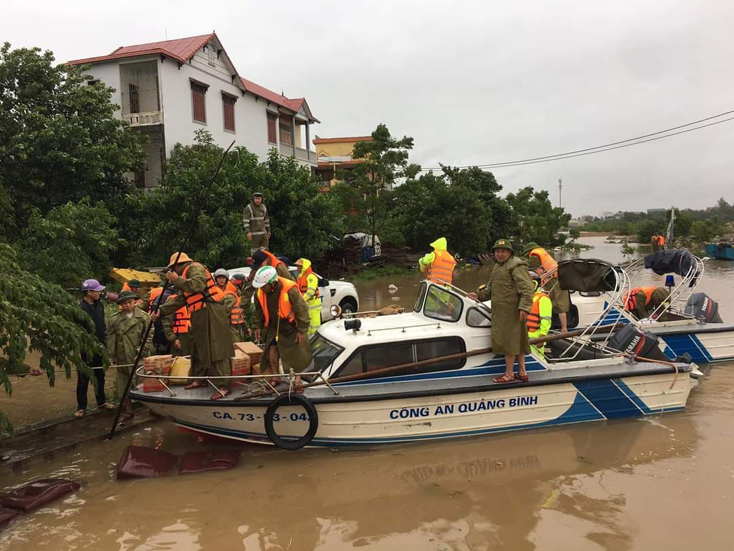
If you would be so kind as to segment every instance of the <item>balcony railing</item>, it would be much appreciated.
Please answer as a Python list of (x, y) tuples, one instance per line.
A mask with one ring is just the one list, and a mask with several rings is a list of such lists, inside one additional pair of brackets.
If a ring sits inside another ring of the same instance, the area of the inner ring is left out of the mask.
[[(295, 150), (295, 158), (302, 161), (312, 163), (313, 165), (317, 164), (317, 158), (315, 150), (310, 152), (310, 158), (307, 150), (302, 148), (296, 147)], [(281, 143), (279, 146), (279, 150), (282, 155), (290, 157), (293, 157), (293, 146), (289, 144), (285, 144)]]
[(149, 111), (151, 112), (131, 113), (123, 115), (123, 119), (127, 121), (132, 127), (138, 126), (157, 125), (163, 122), (162, 111)]

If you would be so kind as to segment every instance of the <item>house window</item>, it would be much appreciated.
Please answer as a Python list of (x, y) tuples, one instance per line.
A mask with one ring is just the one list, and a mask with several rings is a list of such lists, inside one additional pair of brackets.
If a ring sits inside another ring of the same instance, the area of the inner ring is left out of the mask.
[(269, 142), (274, 144), (277, 143), (276, 129), (277, 116), (268, 112), (267, 115), (268, 143)]
[(88, 80), (87, 83), (88, 86), (93, 86), (101, 83), (99, 79), (94, 79), (92, 80)]
[(131, 83), (129, 85), (130, 113), (140, 113), (140, 89), (138, 85)]
[(216, 51), (213, 45), (209, 43), (206, 47), (208, 58), (208, 63), (211, 67), (216, 65), (216, 57), (217, 59)]
[(193, 112), (193, 120), (199, 122), (206, 123), (205, 95), (208, 88), (208, 85), (191, 80)]
[(290, 121), (285, 120), (288, 122), (281, 122), (280, 127), (280, 144), (293, 145), (293, 131)]
[(224, 129), (230, 131), (235, 132), (235, 109), (234, 109), (237, 98), (233, 96), (223, 93), (222, 97), (224, 120)]

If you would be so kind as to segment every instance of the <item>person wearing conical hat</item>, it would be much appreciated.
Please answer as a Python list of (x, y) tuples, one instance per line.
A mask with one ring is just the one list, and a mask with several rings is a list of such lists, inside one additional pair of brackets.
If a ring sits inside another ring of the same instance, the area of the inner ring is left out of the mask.
[(561, 325), (561, 332), (568, 332), (568, 316), (571, 306), (570, 291), (561, 289), (559, 284), (557, 268), (558, 264), (549, 252), (534, 242), (530, 242), (523, 247), (522, 256), (527, 258), (529, 269), (533, 271), (540, 276), (540, 285), (545, 288), (553, 304), (553, 313), (557, 314)]
[[(139, 296), (131, 291), (123, 291), (118, 295), (117, 303), (122, 309), (111, 316), (107, 326), (106, 341), (107, 350), (112, 366), (116, 366), (116, 388), (119, 397), (123, 395), (134, 362), (142, 346), (143, 350), (143, 357), (149, 356), (152, 352), (152, 342), (153, 332), (149, 331), (147, 340), (142, 342), (150, 320), (148, 315), (136, 306)], [(125, 415), (120, 419), (122, 423), (133, 416), (132, 402), (126, 397), (124, 404)]]
[[(495, 261), (488, 283), (476, 293), (469, 293), (470, 298), (483, 301), (491, 300), (492, 320), (491, 344), (494, 354), (505, 354), (505, 374), (494, 379), (496, 383), (508, 383), (514, 380), (528, 381), (525, 366), (525, 355), (531, 352), (526, 324), (528, 314), (532, 308), (535, 286), (528, 273), (527, 262), (516, 257), (511, 242), (506, 239), (498, 239), (493, 246)], [(514, 375), (514, 363), (517, 358), (519, 370), (518, 375)]]
[[(209, 271), (202, 264), (195, 262), (185, 253), (174, 253), (170, 259), (166, 278), (171, 281), (177, 294), (166, 302), (159, 310), (153, 314), (154, 319), (172, 314), (184, 306), (188, 308), (191, 325), (189, 331), (193, 376), (227, 377), (231, 374), (230, 360), (234, 353), (227, 310), (223, 302), (224, 293), (217, 285)], [(219, 391), (212, 395), (211, 400), (219, 399), (231, 393), (228, 379), (214, 379)], [(185, 388), (192, 389), (209, 386), (205, 380), (197, 379)]]

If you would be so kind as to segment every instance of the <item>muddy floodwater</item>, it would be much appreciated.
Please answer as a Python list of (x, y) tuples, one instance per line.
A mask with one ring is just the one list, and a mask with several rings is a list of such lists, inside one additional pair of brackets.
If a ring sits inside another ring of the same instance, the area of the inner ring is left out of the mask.
[[(99, 442), (31, 464), (14, 473), (0, 472), (0, 487), (7, 488), (40, 478), (65, 477), (81, 481), (82, 489), (69, 497), (16, 520), (0, 534), (0, 549), (189, 550), (337, 550), (358, 548), (412, 550), (485, 550), (502, 548), (516, 550), (728, 550), (734, 547), (734, 362), (703, 366), (705, 376), (692, 392), (686, 412), (442, 442), (396, 445), (350, 451), (302, 450), (295, 452), (244, 444), (202, 441), (164, 421), (108, 442)], [(114, 477), (115, 464), (124, 447), (134, 443), (177, 453), (232, 447), (241, 450), (241, 464), (234, 470), (149, 480), (117, 482)], [(415, 298), (418, 276), (360, 283), (361, 309), (373, 309), (395, 302), (408, 307)], [(734, 263), (708, 262), (701, 289), (720, 302), (723, 320), (734, 320)], [(469, 291), (487, 280), (486, 267), (463, 270), (454, 282)], [(582, 255), (620, 261), (619, 245), (605, 245), (602, 238), (589, 238), (596, 248)], [(391, 294), (387, 288), (392, 282), (399, 290)], [(650, 275), (650, 283), (664, 280)]]

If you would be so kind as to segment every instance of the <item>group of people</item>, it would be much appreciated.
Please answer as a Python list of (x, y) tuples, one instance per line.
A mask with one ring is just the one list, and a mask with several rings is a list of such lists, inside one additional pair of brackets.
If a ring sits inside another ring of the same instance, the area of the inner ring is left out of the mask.
[(651, 236), (651, 243), (653, 251), (664, 250), (666, 241), (664, 234), (656, 232)]
[[(521, 258), (515, 256), (512, 244), (508, 239), (498, 239), (493, 246), (494, 263), (488, 283), (469, 295), (471, 299), (484, 301), (491, 300), (492, 314), (492, 348), (494, 353), (505, 355), (505, 373), (494, 379), (496, 383), (507, 383), (517, 380), (525, 382), (529, 380), (525, 366), (525, 355), (532, 351), (529, 339), (543, 337), (549, 332), (552, 322), (552, 314), (557, 313), (563, 333), (568, 330), (567, 314), (571, 308), (569, 291), (561, 289), (558, 284), (557, 263), (547, 251), (534, 242), (528, 243), (522, 250)], [(429, 280), (442, 284), (451, 284), (456, 261), (448, 251), (446, 239), (440, 238), (431, 244), (433, 250), (419, 260), (419, 267)], [(541, 355), (546, 352), (543, 346), (532, 346), (534, 350)], [(515, 361), (518, 365), (518, 374), (513, 373)]]
[[(140, 296), (128, 289), (121, 291), (116, 300), (120, 310), (106, 320), (104, 308), (100, 300), (104, 287), (96, 279), (89, 279), (82, 282), (81, 289), (83, 296), (80, 302), (80, 308), (92, 319), (95, 335), (101, 345), (106, 347), (111, 366), (116, 368), (116, 388), (119, 397), (123, 395), (133, 362), (142, 348), (144, 357), (152, 352), (152, 332), (148, 332), (148, 337), (144, 339), (149, 321), (148, 315), (138, 307)], [(112, 410), (116, 407), (107, 400), (105, 389), (105, 372), (101, 355), (82, 352), (81, 359), (93, 371), (96, 401), (99, 408)], [(77, 410), (74, 417), (80, 418), (84, 417), (88, 405), (87, 394), (91, 378), (79, 370), (77, 381)], [(124, 403), (124, 413), (120, 421), (125, 422), (133, 416), (132, 403), (127, 398)]]

